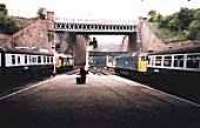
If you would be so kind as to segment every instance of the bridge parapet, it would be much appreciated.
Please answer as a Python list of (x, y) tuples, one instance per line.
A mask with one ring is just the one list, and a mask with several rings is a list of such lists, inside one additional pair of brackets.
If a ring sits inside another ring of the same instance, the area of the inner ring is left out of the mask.
[(57, 22), (64, 22), (79, 23), (91, 23), (102, 24), (106, 24), (104, 23), (109, 24), (136, 24), (136, 21), (132, 20), (124, 20), (120, 19), (116, 20), (100, 19), (77, 19), (73, 18), (75, 19), (63, 17), (54, 17), (54, 21)]

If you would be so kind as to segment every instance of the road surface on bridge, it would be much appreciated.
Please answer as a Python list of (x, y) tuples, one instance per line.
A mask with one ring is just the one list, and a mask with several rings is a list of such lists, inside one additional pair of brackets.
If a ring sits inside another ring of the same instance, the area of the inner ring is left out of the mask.
[(152, 89), (135, 82), (127, 80), (118, 76), (112, 75), (99, 75), (89, 74), (87, 78), (87, 84), (83, 85), (76, 85), (75, 79), (78, 75), (60, 75), (26, 89), (1, 98), (0, 103), (0, 127), (9, 128), (11, 127), (16, 128), (141, 128), (145, 127), (158, 128), (200, 128), (200, 109), (198, 105), (167, 94), (157, 90)]

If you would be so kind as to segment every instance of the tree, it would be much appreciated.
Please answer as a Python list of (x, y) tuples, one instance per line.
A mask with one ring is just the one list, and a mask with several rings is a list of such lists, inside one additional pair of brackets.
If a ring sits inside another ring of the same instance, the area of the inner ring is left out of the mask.
[(171, 15), (169, 16), (163, 17), (160, 22), (159, 25), (159, 27), (164, 28), (169, 28), (169, 24), (170, 20), (172, 20), (173, 17)]
[(8, 16), (8, 11), (5, 4), (0, 4), (0, 32), (6, 33), (8, 34), (12, 34), (19, 30), (20, 28), (17, 24), (16, 20), (12, 17)]
[(149, 20), (150, 22), (154, 22), (156, 18), (157, 12), (154, 10), (152, 10), (148, 12)]
[(190, 23), (191, 23), (194, 18), (193, 17), (193, 12), (194, 14), (193, 10), (191, 10), (187, 8), (180, 8), (182, 9), (178, 12), (171, 15), (167, 16), (161, 20), (160, 24), (158, 25), (161, 27), (169, 29), (175, 31), (181, 32), (185, 30), (187, 31), (188, 28)]
[(0, 14), (0, 31), (4, 33), (10, 34), (14, 33), (20, 29), (15, 20), (16, 19), (14, 19), (11, 17), (7, 16), (3, 14)]
[(0, 14), (3, 15), (7, 15), (8, 13), (7, 9), (5, 4), (0, 4)]
[(44, 8), (39, 8), (37, 13), (40, 19), (46, 19), (46, 14), (47, 16), (46, 9)]
[(169, 29), (173, 30), (174, 31), (179, 31), (180, 33), (181, 29), (181, 25), (180, 27), (181, 21), (178, 17), (178, 13), (174, 13), (176, 14), (173, 14), (168, 22), (168, 25)]
[(95, 37), (93, 37), (93, 40), (88, 44), (91, 45), (92, 45), (94, 49), (98, 48), (98, 43)]
[(199, 20), (200, 22), (200, 9), (198, 9), (194, 11), (194, 18), (195, 20)]
[(189, 39), (196, 40), (194, 39), (199, 39), (199, 37), (198, 37), (200, 34), (200, 21), (199, 20), (195, 20), (191, 22), (189, 26)]
[(156, 17), (156, 21), (159, 23), (162, 21), (163, 17), (159, 12)]
[(181, 30), (183, 30), (187, 29), (189, 25), (193, 19), (193, 11), (187, 8), (181, 8), (180, 12), (178, 14), (177, 18), (181, 21), (179, 25)]
[(199, 40), (200, 40), (200, 7), (199, 9), (195, 9), (181, 8), (180, 11), (168, 16), (163, 17), (162, 15), (153, 10), (148, 13), (149, 17), (150, 15), (149, 21), (151, 22), (158, 23), (158, 27), (161, 28), (163, 28), (163, 30), (168, 30), (166, 31), (172, 32), (174, 33), (174, 37), (179, 37), (176, 39), (184, 37), (184, 39)]
[(93, 39), (93, 46), (95, 50), (98, 46), (98, 43), (95, 37)]

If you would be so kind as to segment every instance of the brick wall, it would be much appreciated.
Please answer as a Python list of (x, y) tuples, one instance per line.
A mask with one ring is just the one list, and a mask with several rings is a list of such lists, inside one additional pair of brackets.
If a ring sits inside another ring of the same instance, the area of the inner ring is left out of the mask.
[(0, 47), (7, 47), (11, 48), (18, 47), (32, 47), (43, 48), (51, 50), (51, 49), (53, 41), (52, 39), (50, 42), (48, 38), (50, 31), (53, 31), (53, 25), (54, 23), (53, 18), (54, 12), (48, 12), (47, 15), (47, 19), (43, 20), (38, 18), (32, 18), (32, 20), (30, 20), (29, 24), (25, 27), (12, 35), (8, 35), (0, 34)]
[(51, 48), (51, 44), (48, 41), (48, 31), (47, 20), (36, 19), (38, 20), (35, 21), (31, 24), (25, 28), (14, 34), (11, 42), (14, 43), (11, 45), (15, 46), (26, 47), (34, 47), (50, 49)]
[(141, 35), (140, 34), (142, 45), (142, 49), (144, 52), (149, 51), (158, 51), (166, 49), (167, 45), (165, 45), (165, 43), (154, 34), (150, 28), (149, 23), (145, 20), (140, 19), (139, 27), (139, 31)]
[(0, 34), (0, 47), (5, 47), (10, 48), (11, 47), (10, 38), (13, 36), (5, 34), (4, 34)]

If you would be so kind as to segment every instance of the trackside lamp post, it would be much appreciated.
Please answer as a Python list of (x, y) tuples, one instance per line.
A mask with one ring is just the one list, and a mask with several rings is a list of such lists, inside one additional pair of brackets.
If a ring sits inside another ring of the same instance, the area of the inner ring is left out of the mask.
[(52, 44), (53, 58), (53, 75), (55, 76), (57, 72), (56, 71), (56, 52), (55, 39), (55, 33), (53, 30), (52, 34), (53, 38), (52, 40)]
[(56, 55), (55, 44), (52, 44), (53, 56), (53, 75), (56, 75)]

